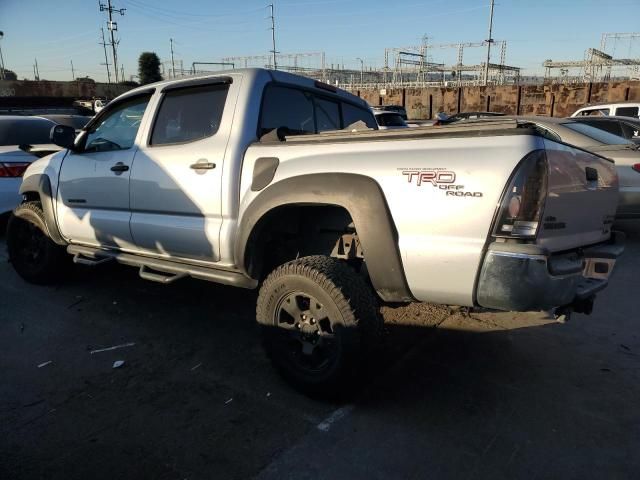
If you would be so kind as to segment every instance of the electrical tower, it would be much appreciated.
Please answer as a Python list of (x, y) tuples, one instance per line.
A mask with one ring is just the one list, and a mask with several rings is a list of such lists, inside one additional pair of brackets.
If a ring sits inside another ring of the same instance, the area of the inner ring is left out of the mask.
[(110, 33), (111, 40), (110, 44), (112, 48), (112, 52), (114, 69), (114, 74), (115, 82), (118, 83), (118, 77), (117, 46), (120, 40), (116, 41), (114, 32), (117, 31), (117, 22), (113, 22), (113, 14), (117, 13), (124, 17), (126, 9), (122, 8), (119, 9), (113, 6), (111, 0), (107, 0), (107, 5), (100, 2), (99, 3), (100, 12), (107, 12), (108, 18), (107, 27)]

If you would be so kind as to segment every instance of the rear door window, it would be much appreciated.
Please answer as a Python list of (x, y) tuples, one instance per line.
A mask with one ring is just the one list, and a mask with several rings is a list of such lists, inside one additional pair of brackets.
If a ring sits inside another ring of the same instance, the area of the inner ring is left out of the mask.
[(315, 102), (315, 107), (317, 131), (319, 132), (331, 130), (337, 130), (341, 129), (341, 122), (340, 117), (339, 104), (336, 102), (316, 97)]
[(616, 114), (617, 116), (638, 117), (639, 115), (639, 107), (618, 107), (616, 110)]
[(316, 129), (315, 124), (313, 99), (311, 94), (298, 89), (274, 85), (269, 85), (265, 90), (262, 107), (260, 127), (260, 136), (264, 135), (275, 129), (282, 127), (286, 128), (298, 134), (315, 133)]
[(206, 85), (204, 86), (192, 87), (170, 91), (164, 94), (155, 122), (150, 141), (150, 145), (164, 145), (191, 142), (212, 136), (219, 130), (229, 85)]

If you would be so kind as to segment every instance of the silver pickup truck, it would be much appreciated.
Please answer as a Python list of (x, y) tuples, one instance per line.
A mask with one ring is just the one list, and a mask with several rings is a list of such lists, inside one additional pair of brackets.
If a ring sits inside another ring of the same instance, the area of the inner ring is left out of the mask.
[(378, 302), (425, 302), (518, 311), (559, 309), (590, 313), (596, 292), (604, 288), (617, 257), (622, 253), (622, 236), (611, 231), (619, 193), (614, 163), (597, 155), (546, 138), (512, 120), (428, 128), (379, 131), (365, 101), (329, 85), (279, 71), (248, 69), (145, 85), (116, 98), (76, 136), (72, 128), (55, 126), (51, 139), (66, 150), (34, 162), (27, 170), (20, 191), (24, 199), (9, 223), (7, 238), (10, 261), (24, 279), (39, 284), (58, 280), (70, 253), (75, 263), (95, 266), (110, 260), (137, 267), (142, 278), (168, 284), (187, 276), (245, 288), (260, 288), (256, 317), (263, 330), (267, 353), (287, 379), (310, 392), (329, 392), (341, 389), (380, 335), (382, 324)]

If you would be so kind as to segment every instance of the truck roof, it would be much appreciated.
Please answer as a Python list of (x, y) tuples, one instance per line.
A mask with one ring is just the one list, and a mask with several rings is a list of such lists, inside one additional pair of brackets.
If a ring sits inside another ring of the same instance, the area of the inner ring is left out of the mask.
[(212, 73), (193, 75), (174, 79), (166, 80), (140, 86), (121, 95), (117, 99), (123, 98), (153, 89), (162, 88), (166, 86), (182, 83), (188, 84), (194, 80), (215, 79), (215, 77), (240, 75), (248, 79), (250, 82), (262, 79), (266, 82), (271, 81), (295, 85), (307, 88), (319, 90), (325, 95), (338, 97), (360, 105), (365, 108), (369, 108), (368, 103), (362, 99), (346, 91), (325, 83), (309, 78), (283, 71), (263, 68), (241, 68), (237, 69), (223, 70)]

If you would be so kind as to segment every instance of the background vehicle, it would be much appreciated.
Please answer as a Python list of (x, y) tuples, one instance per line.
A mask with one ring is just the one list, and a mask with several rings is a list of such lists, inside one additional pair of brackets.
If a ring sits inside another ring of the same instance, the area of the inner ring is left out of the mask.
[(56, 124), (69, 126), (79, 131), (91, 120), (92, 116), (76, 115), (50, 114), (40, 115), (42, 117), (50, 120), (56, 123)]
[(621, 137), (599, 129), (582, 122), (576, 121), (572, 118), (567, 119), (546, 117), (515, 117), (520, 121), (535, 124), (542, 134), (551, 139), (564, 142), (605, 156), (614, 160), (619, 179), (619, 190), (620, 198), (616, 217), (621, 219), (626, 218), (640, 218), (640, 152), (637, 145)]
[(591, 116), (586, 116), (582, 117), (570, 117), (572, 120), (586, 124), (624, 138), (635, 143), (640, 144), (640, 119), (629, 117), (609, 116), (605, 117)]
[(571, 117), (586, 116), (619, 116), (640, 118), (640, 103), (625, 102), (627, 103), (621, 103), (605, 104), (589, 106), (579, 109), (571, 115)]
[[(95, 265), (112, 260), (139, 268), (141, 278), (168, 284), (187, 276), (245, 288), (260, 288), (256, 312), (269, 356), (285, 377), (308, 392), (337, 394), (351, 379), (379, 337), (382, 325), (377, 303), (423, 301), (521, 311), (560, 308), (588, 313), (622, 250), (619, 237), (610, 232), (618, 198), (616, 170), (608, 159), (546, 139), (537, 130), (510, 120), (497, 125), (472, 124), (427, 128), (352, 131), (350, 126), (360, 122), (375, 128), (374, 116), (365, 101), (332, 86), (281, 71), (246, 69), (137, 87), (113, 101), (76, 137), (72, 127), (55, 126), (52, 139), (68, 149), (31, 164), (20, 189), (25, 200), (9, 223), (7, 242), (12, 265), (22, 277), (37, 284), (56, 281), (69, 252), (77, 263)], [(597, 276), (583, 266), (597, 266)]]
[(400, 114), (392, 112), (378, 112), (374, 111), (374, 115), (377, 123), (380, 130), (388, 129), (401, 128), (406, 128), (409, 126), (405, 121)]
[(446, 118), (438, 119), (438, 124), (442, 125), (447, 124), (454, 123), (463, 120), (474, 120), (482, 118), (491, 118), (495, 117), (504, 116), (504, 113), (494, 112), (461, 112), (454, 115), (449, 116)]
[[(29, 165), (38, 158), (61, 149), (55, 145), (51, 145), (50, 132), (55, 123), (50, 120), (38, 117), (14, 116), (0, 116), (0, 224), (4, 225), (8, 214), (20, 203), (21, 198), (19, 191), (22, 175)], [(41, 145), (42, 147), (34, 150), (33, 145)]]
[(399, 114), (405, 121), (408, 119), (406, 110), (404, 107), (396, 105), (380, 105), (378, 106), (373, 106), (371, 107), (374, 112), (391, 112)]

